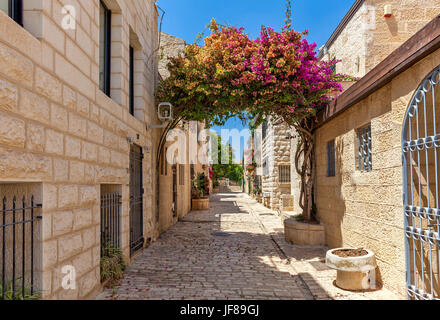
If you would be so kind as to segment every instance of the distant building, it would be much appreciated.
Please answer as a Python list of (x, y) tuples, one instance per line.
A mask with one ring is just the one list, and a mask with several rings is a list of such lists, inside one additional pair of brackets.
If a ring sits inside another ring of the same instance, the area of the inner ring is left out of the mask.
[(291, 195), (291, 173), (290, 150), (290, 141), (287, 137), (289, 130), (287, 125), (283, 123), (274, 123), (270, 118), (258, 128), (260, 139), (256, 139), (255, 144), (256, 156), (260, 158), (256, 160), (260, 167), (257, 169), (258, 183), (261, 183), (261, 191), (266, 205), (273, 210), (282, 210), (282, 195)]

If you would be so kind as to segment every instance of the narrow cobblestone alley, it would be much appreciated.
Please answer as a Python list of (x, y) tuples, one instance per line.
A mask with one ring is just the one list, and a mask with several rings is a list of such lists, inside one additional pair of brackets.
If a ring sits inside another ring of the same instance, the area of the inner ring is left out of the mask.
[[(319, 271), (324, 272), (323, 282), (330, 286), (330, 279), (334, 279), (333, 271), (327, 269), (323, 261), (326, 248), (296, 248), (287, 244), (283, 240), (282, 222), (279, 216), (242, 193), (221, 193), (211, 197), (211, 209), (207, 211), (194, 211), (163, 235), (137, 258), (126, 271), (125, 277), (118, 288), (105, 290), (97, 299), (134, 300), (170, 300), (254, 299), (273, 299), (300, 300), (341, 298), (346, 299), (376, 299), (395, 298), (388, 292), (361, 294), (349, 294), (335, 288), (325, 290), (317, 280)], [(313, 276), (308, 271), (315, 272)]]

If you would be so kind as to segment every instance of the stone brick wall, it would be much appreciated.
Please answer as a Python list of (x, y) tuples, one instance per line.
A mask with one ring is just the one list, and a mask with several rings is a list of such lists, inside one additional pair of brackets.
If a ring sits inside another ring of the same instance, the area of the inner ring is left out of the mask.
[[(34, 182), (42, 184), (43, 219), (42, 224), (42, 264), (38, 271), (41, 275), (43, 297), (55, 299), (85, 299), (100, 289), (100, 184), (120, 185), (122, 189), (122, 246), (125, 257), (129, 262), (129, 189), (128, 185), (129, 145), (126, 137), (133, 137), (136, 144), (145, 148), (144, 171), (144, 238), (154, 237), (156, 226), (154, 216), (152, 163), (153, 137), (144, 124), (155, 119), (154, 92), (157, 69), (157, 13), (152, 0), (104, 1), (113, 12), (111, 99), (99, 90), (99, 1), (24, 0), (24, 28), (20, 27), (5, 14), (0, 11), (0, 70), (0, 116), (2, 125), (0, 131), (0, 182)], [(129, 77), (128, 73), (130, 34), (137, 34), (136, 72), (136, 118), (129, 114), (128, 99)], [(61, 289), (62, 267), (70, 264), (76, 268), (76, 290)], [(63, 17), (61, 10), (65, 4), (73, 5), (76, 12), (76, 30), (64, 30), (61, 24)]]
[[(187, 122), (184, 126), (182, 122), (177, 128), (177, 129), (185, 131), (186, 147), (184, 158), (185, 159), (184, 163), (179, 163), (178, 160), (180, 156), (177, 150), (175, 154), (175, 161), (177, 161), (177, 193), (176, 212), (176, 216), (173, 215), (173, 160), (167, 161), (163, 165), (163, 170), (161, 170), (160, 183), (160, 213), (159, 224), (160, 232), (165, 231), (173, 225), (180, 219), (184, 218), (191, 211), (191, 176), (190, 153), (195, 154), (199, 148), (197, 144), (191, 146), (191, 138), (194, 142), (196, 138), (196, 129), (191, 127)], [(196, 176), (199, 173), (204, 171), (200, 163), (196, 163), (194, 167)], [(177, 140), (166, 142), (164, 152), (168, 151)], [(179, 175), (182, 168), (184, 172), (184, 184), (181, 186)]]
[[(328, 50), (328, 55), (324, 57), (325, 60), (336, 57), (338, 60), (342, 60), (336, 67), (336, 72), (358, 77), (362, 77), (388, 56), (392, 52), (407, 40), (436, 16), (440, 13), (440, 2), (436, 0), (366, 0)], [(389, 18), (384, 17), (384, 5), (391, 5), (393, 16)]]
[[(438, 50), (395, 78), (391, 82), (319, 128), (316, 133), (316, 152), (318, 173), (316, 187), (316, 201), (319, 217), (325, 225), (327, 243), (330, 248), (343, 247), (363, 247), (373, 250), (377, 255), (379, 270), (379, 279), (389, 288), (400, 294), (405, 295), (405, 274), (404, 221), (402, 202), (402, 162), (401, 139), (403, 120), (411, 98), (423, 79), (436, 67), (440, 64), (440, 50)], [(372, 134), (372, 151), (373, 171), (368, 173), (362, 173), (356, 169), (356, 155), (357, 151), (356, 130), (371, 122)], [(336, 177), (327, 177), (327, 143), (335, 138), (336, 160)]]
[(180, 52), (184, 51), (186, 46), (186, 42), (182, 39), (173, 36), (163, 32), (161, 34), (161, 42), (160, 46), (161, 48), (159, 54), (159, 72), (164, 79), (169, 77), (169, 72), (167, 66), (169, 62), (169, 57), (174, 57), (178, 56)]
[[(195, 121), (191, 124), (181, 122), (176, 129), (185, 131), (186, 149), (181, 151), (185, 153), (184, 159), (184, 163), (177, 163), (177, 200), (175, 204), (177, 215), (173, 216), (173, 162), (171, 161), (163, 165), (167, 167), (161, 172), (160, 181), (160, 204), (159, 208), (160, 214), (158, 225), (161, 233), (166, 230), (188, 214), (191, 209), (191, 185), (192, 179), (191, 175), (190, 156), (198, 153), (200, 146), (197, 142), (197, 130)], [(167, 67), (170, 57), (176, 57), (183, 51), (186, 45), (185, 41), (179, 38), (163, 33), (162, 32), (159, 53), (159, 65), (158, 70), (163, 80), (169, 77), (169, 72)], [(207, 173), (197, 159), (193, 159), (196, 161), (194, 169), (196, 175), (201, 172)], [(184, 170), (184, 184), (180, 185), (179, 176), (182, 169)], [(165, 143), (164, 150), (170, 148), (176, 140)], [(200, 133), (204, 128), (204, 123), (198, 123)], [(177, 151), (176, 156), (178, 159), (180, 156)]]
[(290, 184), (281, 184), (279, 180), (279, 165), (290, 165), (290, 142), (287, 138), (288, 128), (285, 124), (278, 124), (274, 125), (270, 120), (269, 122), (267, 136), (262, 143), (262, 164), (264, 164), (264, 160), (267, 159), (269, 167), (268, 175), (263, 174), (262, 183), (262, 193), (270, 193), (270, 208), (274, 210), (280, 210), (281, 206), (281, 194), (290, 194), (291, 190)]

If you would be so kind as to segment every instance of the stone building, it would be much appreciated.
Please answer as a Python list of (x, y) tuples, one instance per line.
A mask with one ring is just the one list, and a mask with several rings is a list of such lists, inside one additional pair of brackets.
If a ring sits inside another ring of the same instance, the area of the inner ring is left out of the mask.
[(275, 123), (270, 119), (262, 124), (258, 129), (261, 139), (256, 139), (255, 143), (256, 153), (260, 158), (257, 162), (260, 166), (257, 171), (261, 173), (261, 188), (265, 205), (275, 211), (282, 211), (283, 207), (282, 199), (284, 195), (291, 195), (291, 174), (290, 151), (290, 141), (288, 138), (289, 127), (283, 123)]
[[(377, 279), (387, 287), (399, 294), (423, 299), (440, 298), (439, 277), (438, 215), (433, 213), (439, 208), (436, 176), (437, 166), (437, 146), (428, 144), (438, 132), (436, 114), (440, 100), (438, 92), (438, 69), (440, 65), (440, 3), (436, 1), (357, 1), (327, 44), (330, 54), (334, 52), (337, 58), (344, 60), (337, 66), (337, 72), (363, 77), (359, 81), (344, 92), (326, 111), (319, 115), (320, 124), (316, 132), (316, 159), (318, 172), (316, 182), (315, 197), (319, 218), (325, 226), (327, 244), (330, 248), (343, 247), (368, 248), (376, 253), (378, 262)], [(360, 39), (354, 30), (361, 30), (362, 20), (368, 7), (375, 13), (373, 23), (368, 24), (368, 31)], [(384, 17), (384, 4), (392, 4), (392, 17)], [(406, 141), (415, 141), (423, 137), (428, 139), (416, 143), (417, 147), (405, 147)], [(359, 69), (356, 58), (360, 57)]]
[[(403, 43), (423, 27), (438, 14), (439, 1), (435, 0), (357, 0), (343, 19), (327, 42), (320, 50), (319, 57), (326, 60), (334, 58), (341, 61), (336, 67), (336, 72), (356, 77), (363, 77)], [(392, 15), (384, 19), (385, 10)]]
[[(242, 184), (243, 192), (249, 195), (256, 196), (261, 192), (261, 174), (262, 176), (261, 166), (259, 166), (259, 162), (255, 158), (261, 156), (256, 150), (255, 144), (257, 140), (254, 133), (254, 136), (250, 136), (246, 143), (246, 147), (243, 153), (243, 159), (241, 163), (243, 167), (243, 182)], [(254, 170), (248, 170), (251, 165), (255, 166)], [(251, 162), (255, 161), (255, 163)]]
[(169, 72), (167, 66), (170, 57), (174, 57), (180, 54), (184, 50), (187, 45), (184, 40), (168, 34), (164, 32), (161, 32), (160, 39), (161, 45), (160, 43), (159, 60), (159, 72), (162, 78), (165, 79), (169, 77)]
[[(25, 195), (24, 214), (33, 216), (35, 221), (17, 226), (16, 232), (23, 231), (25, 250), (20, 252), (23, 240), (18, 241), (16, 258), (26, 262), (18, 269), (6, 269), (6, 280), (18, 275), (26, 277), (26, 286), (32, 286), (47, 299), (85, 299), (100, 290), (100, 255), (103, 233), (117, 246), (121, 247), (127, 263), (145, 245), (157, 238), (160, 230), (155, 217), (155, 149), (158, 134), (146, 128), (148, 124), (157, 123), (154, 93), (158, 78), (157, 56), (158, 52), (158, 15), (154, 0), (121, 1), (117, 0), (89, 1), (23, 0), (23, 10), (16, 10), (18, 1), (0, 1), (0, 118), (0, 190), (6, 198), (6, 209), (12, 208), (14, 194), (20, 201), (16, 208), (23, 208), (21, 200)], [(75, 289), (62, 285), (66, 277), (76, 283)], [(6, 263), (13, 259), (8, 241)], [(9, 222), (12, 217), (8, 210), (0, 212)], [(109, 206), (113, 209), (111, 216), (102, 209)], [(30, 240), (31, 224), (34, 231), (34, 238)], [(31, 244), (34, 249), (33, 256), (29, 257)], [(35, 279), (29, 279), (31, 268)]]
[[(176, 129), (182, 132), (185, 136), (172, 135), (164, 146), (162, 157), (159, 168), (160, 176), (160, 191), (158, 199), (158, 208), (157, 215), (160, 233), (165, 231), (180, 219), (184, 218), (187, 213), (191, 210), (192, 190), (192, 181), (198, 174), (204, 172), (208, 177), (208, 161), (203, 162), (199, 155), (203, 152), (207, 156), (207, 150), (203, 150), (204, 133), (203, 131), (205, 127), (203, 123), (181, 121)], [(178, 56), (185, 48), (186, 42), (181, 39), (162, 32), (160, 38), (159, 63), (159, 74), (162, 79), (169, 77), (169, 72), (167, 66), (169, 62), (169, 58)], [(175, 150), (175, 152), (171, 149), (175, 143), (179, 141), (179, 137), (185, 139), (183, 150)]]

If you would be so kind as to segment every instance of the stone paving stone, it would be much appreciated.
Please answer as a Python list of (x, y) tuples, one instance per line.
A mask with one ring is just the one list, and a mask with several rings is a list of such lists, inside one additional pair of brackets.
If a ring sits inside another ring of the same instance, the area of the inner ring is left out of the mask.
[(301, 248), (289, 245), (284, 241), (282, 220), (278, 215), (242, 193), (225, 193), (211, 196), (211, 209), (206, 211), (191, 212), (180, 222), (165, 233), (139, 256), (128, 268), (119, 288), (105, 290), (97, 299), (122, 300), (212, 300), (218, 299), (247, 300), (257, 300), (352, 299), (396, 299), (397, 297), (387, 290), (367, 293), (348, 293), (333, 286), (335, 271), (328, 269), (322, 262), (325, 256), (326, 248)]
[[(230, 194), (213, 195), (211, 202), (212, 209), (208, 211), (192, 212), (184, 219), (165, 233), (139, 256), (128, 268), (118, 288), (105, 290), (97, 299), (152, 299), (157, 300), (184, 299), (270, 299), (283, 296), (292, 299), (306, 299), (307, 297), (286, 268), (270, 236), (265, 232), (252, 214), (246, 210), (248, 199), (244, 194)], [(215, 236), (219, 232), (228, 233), (223, 236)]]
[[(404, 297), (399, 296), (384, 288), (380, 290), (372, 292), (361, 292), (363, 293), (345, 291), (335, 287), (333, 283), (336, 278), (336, 271), (328, 268), (325, 264), (325, 256), (328, 248), (322, 247), (304, 247), (294, 246), (286, 243), (284, 239), (282, 219), (278, 215), (252, 199), (248, 197), (244, 202), (247, 203), (249, 212), (258, 218), (263, 227), (277, 244), (290, 263), (295, 272), (307, 286), (314, 299), (319, 300), (327, 300), (331, 299), (344, 300), (397, 300), (404, 299)], [(274, 213), (271, 215), (261, 215), (261, 213)]]

